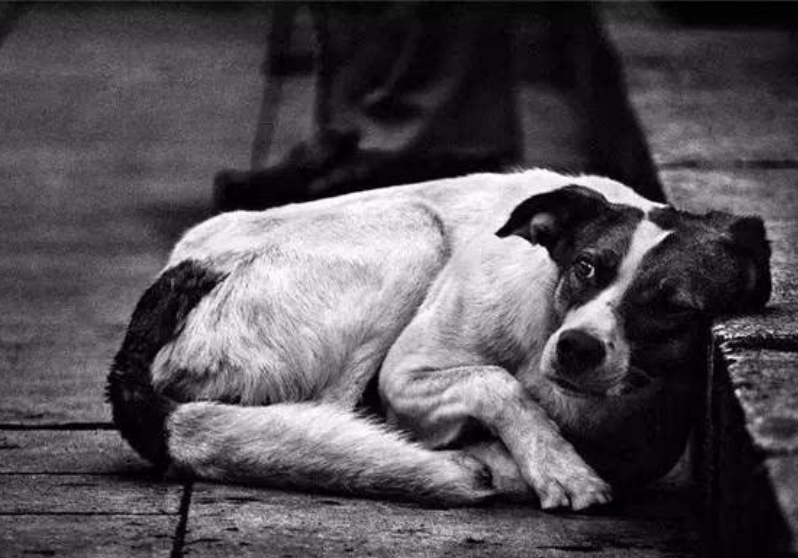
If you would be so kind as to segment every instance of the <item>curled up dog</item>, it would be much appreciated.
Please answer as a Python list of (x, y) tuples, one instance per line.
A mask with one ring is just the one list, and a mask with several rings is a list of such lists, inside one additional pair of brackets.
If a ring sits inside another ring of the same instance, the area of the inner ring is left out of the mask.
[(613, 488), (640, 486), (665, 474), (683, 452), (700, 391), (710, 320), (717, 315), (758, 310), (770, 298), (769, 247), (761, 219), (714, 212), (700, 216), (650, 202), (615, 181), (592, 176), (570, 177), (539, 169), (511, 174), (483, 174), (361, 193), (260, 212), (227, 212), (193, 228), (177, 244), (163, 272), (141, 298), (109, 376), (108, 390), (116, 425), (135, 450), (158, 467), (218, 481), (415, 500), (442, 505), (474, 504), (497, 497), (537, 501), (545, 508), (582, 508), (610, 501)]

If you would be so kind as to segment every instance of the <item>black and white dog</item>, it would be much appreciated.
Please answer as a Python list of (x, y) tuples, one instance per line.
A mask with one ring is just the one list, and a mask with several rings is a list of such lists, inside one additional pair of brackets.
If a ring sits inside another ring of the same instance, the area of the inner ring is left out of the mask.
[[(704, 364), (709, 320), (717, 314), (752, 311), (764, 306), (770, 294), (769, 247), (761, 219), (718, 213), (697, 216), (647, 201), (616, 181), (590, 176), (569, 177), (538, 169), (506, 175), (484, 174), (362, 193), (265, 211), (224, 213), (190, 230), (177, 245), (163, 273), (141, 298), (108, 380), (115, 423), (132, 446), (151, 462), (207, 479), (425, 501), (449, 505), (475, 503), (496, 496), (539, 499), (541, 506), (581, 508), (609, 501), (611, 486), (640, 485), (666, 473), (684, 449)], [(361, 409), (369, 402), (385, 420), (367, 418)]]

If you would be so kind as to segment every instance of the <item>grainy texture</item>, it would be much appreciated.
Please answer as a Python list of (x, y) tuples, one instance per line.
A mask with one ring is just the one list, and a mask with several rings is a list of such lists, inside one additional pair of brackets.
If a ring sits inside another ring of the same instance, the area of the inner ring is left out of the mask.
[(782, 162), (792, 160), (798, 137), (798, 103), (790, 90), (773, 92), (765, 89), (759, 91), (671, 91), (651, 91), (634, 95), (635, 105), (642, 114), (651, 115), (643, 118), (656, 162), (667, 166), (691, 165), (709, 160), (720, 162), (743, 161)]
[(172, 546), (172, 537), (177, 521), (176, 516), (88, 516), (80, 514), (40, 516), (23, 515), (0, 516), (0, 551), (4, 558), (29, 558), (39, 556), (55, 556), (67, 558), (146, 557), (169, 557)]
[(3, 485), (3, 497), (0, 501), (0, 514), (47, 514), (58, 513), (115, 514), (119, 515), (136, 514), (176, 514), (179, 508), (181, 488), (178, 484), (159, 481), (142, 475), (138, 477), (86, 475), (3, 474), (0, 478)]
[(748, 431), (756, 447), (769, 453), (798, 453), (798, 353), (791, 352), (760, 350), (742, 350), (731, 352), (728, 357), (728, 371), (734, 392), (742, 406)]
[(4, 100), (0, 113), (0, 183), (3, 187), (0, 226), (0, 376), (4, 385), (0, 423), (42, 423), (110, 420), (103, 394), (105, 376), (137, 297), (161, 267), (171, 245), (185, 228), (209, 215), (211, 174), (224, 164), (243, 164), (247, 159), (260, 88), (259, 68), (266, 28), (263, 6), (227, 10), (173, 6), (59, 6), (35, 5), (20, 20), (0, 52), (0, 84)]
[(798, 219), (798, 196), (796, 196), (796, 184), (798, 184), (798, 169), (720, 169), (670, 168), (661, 171), (661, 177), (668, 186), (670, 203), (676, 206), (694, 211), (723, 210), (735, 213), (759, 215), (771, 222)]
[(786, 29), (725, 28), (721, 26), (682, 26), (661, 17), (653, 21), (645, 18), (637, 22), (621, 21), (611, 27), (613, 37), (620, 48), (626, 66), (631, 98), (645, 128), (655, 160), (660, 164), (675, 165), (706, 162), (727, 163), (731, 161), (795, 161), (798, 142), (798, 100), (796, 96), (794, 39)]
[[(117, 348), (119, 336), (124, 332), (123, 326), (98, 326), (91, 328), (75, 327), (81, 322), (65, 320), (62, 325), (36, 323), (30, 314), (27, 323), (21, 319), (16, 323), (0, 323), (0, 363), (4, 387), (3, 405), (0, 409), (0, 423), (21, 423), (79, 421), (108, 421), (104, 392), (104, 375)], [(62, 293), (76, 307), (84, 302), (81, 297)], [(59, 295), (51, 294), (43, 298), (51, 304)], [(25, 297), (26, 302), (34, 302), (29, 295)], [(30, 293), (31, 288), (29, 284), (25, 289)]]
[[(768, 349), (793, 351), (798, 350), (798, 324), (795, 317), (798, 312), (798, 303), (792, 302), (783, 302), (770, 305), (760, 313), (755, 316), (726, 318), (715, 325), (713, 330), (717, 339), (726, 347), (730, 349)], [(789, 278), (795, 280), (791, 273)]]
[(781, 493), (795, 482), (782, 477), (779, 482), (775, 482), (766, 465), (762, 449), (755, 446), (752, 440), (748, 419), (728, 373), (724, 368), (726, 360), (719, 354), (714, 370), (711, 402), (712, 408), (712, 426), (708, 464), (712, 469), (709, 486), (703, 537), (706, 554), (710, 556), (745, 558), (756, 556), (784, 558), (789, 555), (790, 548), (794, 551), (793, 536), (795, 525), (785, 520), (785, 510), (781, 503)]
[(65, 430), (44, 430), (4, 431), (0, 430), (0, 473), (78, 474), (106, 474), (147, 477), (151, 467), (133, 452), (116, 431), (104, 430), (75, 431)]
[(628, 515), (600, 511), (587, 515), (549, 514), (527, 507), (500, 506), (495, 508), (419, 511), (416, 507), (377, 502), (318, 496), (304, 496), (232, 487), (202, 485), (195, 488), (186, 547), (202, 555), (217, 556), (260, 556), (266, 553), (275, 556), (397, 556), (567, 556), (587, 553), (591, 556), (686, 556), (694, 544), (689, 523), (680, 506), (656, 517)]
[[(767, 459), (765, 463), (770, 481), (775, 488), (775, 494), (783, 521), (789, 525), (792, 533), (798, 533), (798, 485), (795, 481), (798, 476), (798, 456), (794, 455), (774, 456)], [(793, 555), (798, 554), (798, 541), (794, 538), (788, 543), (790, 551)]]

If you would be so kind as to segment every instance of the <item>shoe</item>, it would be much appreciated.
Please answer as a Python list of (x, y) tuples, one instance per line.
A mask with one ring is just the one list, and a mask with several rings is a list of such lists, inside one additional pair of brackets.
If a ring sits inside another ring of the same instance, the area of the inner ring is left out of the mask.
[(348, 163), (335, 168), (312, 182), (307, 189), (313, 198), (336, 196), (354, 192), (460, 176), (481, 172), (500, 172), (514, 162), (510, 158), (498, 155), (464, 155), (446, 154), (418, 157), (392, 157), (362, 153)]
[(309, 199), (308, 186), (333, 168), (350, 159), (355, 151), (359, 138), (354, 133), (328, 132), (312, 143), (302, 143), (291, 150), (285, 160), (265, 170), (243, 171), (232, 169), (225, 169), (215, 174), (213, 182), (213, 206), (220, 212), (241, 209), (260, 209), (302, 201)]
[(320, 155), (303, 145), (299, 147), (283, 162), (268, 169), (249, 172), (229, 169), (218, 172), (214, 179), (214, 205), (218, 211), (245, 210), (261, 210), (285, 204), (302, 202), (360, 191), (464, 175), (479, 172), (499, 172), (513, 162), (512, 158), (496, 154), (480, 156), (445, 155), (418, 157), (393, 157), (356, 152), (343, 144)]

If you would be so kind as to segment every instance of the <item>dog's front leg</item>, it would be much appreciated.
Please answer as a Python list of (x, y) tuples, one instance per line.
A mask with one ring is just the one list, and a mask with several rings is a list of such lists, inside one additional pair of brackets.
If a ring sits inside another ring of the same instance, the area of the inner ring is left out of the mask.
[(470, 419), (477, 420), (500, 438), (516, 463), (522, 477), (535, 490), (543, 509), (562, 507), (580, 509), (610, 501), (610, 488), (583, 460), (568, 441), (563, 438), (555, 424), (529, 395), (520, 383), (503, 368), (496, 366), (466, 366), (439, 370), (391, 371), (381, 380), (381, 391), (391, 416), (401, 427), (411, 430), (419, 440), (432, 447), (440, 447), (453, 441)]

